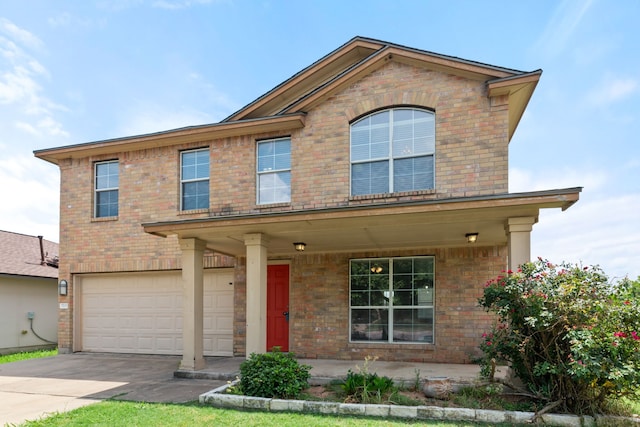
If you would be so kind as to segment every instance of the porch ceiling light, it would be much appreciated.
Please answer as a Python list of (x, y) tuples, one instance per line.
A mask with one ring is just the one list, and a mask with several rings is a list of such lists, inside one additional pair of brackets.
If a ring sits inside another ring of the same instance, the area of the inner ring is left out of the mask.
[(467, 233), (465, 236), (467, 240), (468, 243), (474, 243), (476, 242), (478, 237), (478, 233)]
[(293, 243), (295, 250), (300, 252), (304, 251), (306, 247), (306, 243), (302, 242), (297, 242)]

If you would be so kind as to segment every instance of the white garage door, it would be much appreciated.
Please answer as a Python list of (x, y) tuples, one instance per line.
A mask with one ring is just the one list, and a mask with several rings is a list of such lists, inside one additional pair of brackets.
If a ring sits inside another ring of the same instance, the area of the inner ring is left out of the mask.
[[(160, 273), (138, 273), (87, 275), (76, 278), (80, 300), (80, 317), (76, 323), (77, 332), (81, 330), (80, 347), (75, 350), (103, 352), (182, 355), (182, 285), (180, 272), (164, 272)], [(231, 356), (233, 352), (233, 286), (228, 285), (233, 281), (233, 269), (204, 270), (204, 354), (210, 356)]]

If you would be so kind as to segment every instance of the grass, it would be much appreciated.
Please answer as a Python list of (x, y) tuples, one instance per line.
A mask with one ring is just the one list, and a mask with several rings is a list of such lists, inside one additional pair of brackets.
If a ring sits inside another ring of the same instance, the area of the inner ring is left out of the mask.
[(56, 348), (51, 350), (40, 350), (28, 352), (24, 352), (16, 353), (5, 355), (0, 355), (0, 364), (8, 363), (13, 362), (24, 360), (39, 358), (54, 356), (58, 354), (58, 350)]
[[(56, 414), (41, 420), (23, 423), (20, 427), (48, 427), (101, 426), (118, 427), (169, 426), (197, 426), (202, 425), (231, 426), (298, 427), (302, 425), (323, 427), (336, 426), (340, 427), (363, 426), (372, 427), (431, 426), (449, 427), (454, 426), (481, 426), (486, 424), (475, 423), (431, 421), (412, 422), (408, 420), (378, 419), (346, 416), (335, 416), (314, 414), (254, 412), (215, 408), (194, 403), (190, 404), (162, 404), (120, 401), (105, 401), (64, 413)], [(505, 426), (512, 424), (501, 424)]]
[[(349, 426), (388, 427), (398, 427), (407, 425), (444, 427), (459, 426), (484, 426), (488, 424), (471, 422), (419, 421), (387, 419), (295, 413), (276, 413), (214, 408), (194, 402), (187, 404), (164, 404), (108, 400), (67, 412), (55, 414), (40, 420), (24, 422), (20, 427), (40, 427), (107, 426), (111, 427), (126, 426), (182, 426), (205, 425), (228, 426), (260, 426), (297, 427), (301, 425), (351, 427)], [(491, 390), (478, 390), (468, 389), (455, 396), (455, 406), (474, 408), (495, 406), (507, 410), (529, 410), (533, 409), (500, 400)], [(29, 359), (54, 356), (58, 354), (57, 349), (18, 353), (0, 356), (0, 364)], [(616, 412), (627, 415), (640, 413), (640, 398), (636, 399), (623, 399), (616, 404)], [(395, 394), (388, 400), (397, 400), (395, 404), (412, 405), (421, 403)], [(503, 427), (513, 424), (498, 424)], [(309, 399), (313, 400), (313, 396), (304, 396)]]

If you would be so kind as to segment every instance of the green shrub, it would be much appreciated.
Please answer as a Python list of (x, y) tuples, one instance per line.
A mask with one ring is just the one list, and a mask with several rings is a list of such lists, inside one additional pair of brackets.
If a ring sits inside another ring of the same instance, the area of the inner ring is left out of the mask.
[(368, 371), (369, 362), (376, 358), (366, 357), (364, 365), (362, 369), (358, 368), (359, 372), (355, 372), (348, 370), (347, 376), (342, 385), (343, 391), (349, 400), (359, 403), (381, 403), (385, 397), (398, 389), (394, 387), (393, 379), (385, 376), (379, 377), (376, 373), (372, 373)]
[(298, 398), (301, 392), (308, 387), (309, 372), (312, 366), (299, 364), (292, 353), (283, 353), (274, 348), (274, 352), (261, 354), (252, 353), (249, 358), (241, 363), (240, 370), (241, 377), (240, 382), (240, 387), (243, 393), (248, 396), (285, 399)]
[(539, 258), (536, 262), (524, 264), (518, 272), (510, 272), (488, 282), (479, 303), (488, 310), (497, 314), (498, 320), (492, 331), (483, 335), (481, 364), (483, 373), (490, 373), (492, 364), (502, 361), (509, 363), (516, 374), (533, 394), (544, 400), (558, 403), (560, 408), (573, 413), (600, 413), (606, 409), (607, 401), (636, 393), (640, 388), (640, 302), (638, 298), (639, 282), (624, 279), (614, 284), (609, 283), (607, 276), (599, 268), (565, 264), (555, 265)]

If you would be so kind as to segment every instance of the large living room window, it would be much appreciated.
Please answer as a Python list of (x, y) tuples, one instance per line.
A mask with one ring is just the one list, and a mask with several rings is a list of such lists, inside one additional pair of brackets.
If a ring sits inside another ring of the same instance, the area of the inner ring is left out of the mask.
[(351, 124), (351, 196), (434, 189), (435, 121), (435, 115), (431, 111), (412, 108), (393, 108), (371, 114)]
[(257, 192), (258, 204), (262, 204), (283, 203), (290, 202), (291, 196), (291, 141), (289, 137), (269, 140), (259, 141), (257, 145)]
[(110, 217), (118, 217), (119, 181), (119, 163), (116, 159), (111, 161), (99, 162), (95, 163), (95, 169), (94, 173), (95, 177), (94, 214), (95, 218)]
[(204, 149), (192, 150), (181, 152), (181, 210), (186, 210), (205, 209), (209, 208), (209, 148)]
[(434, 329), (434, 257), (430, 256), (414, 257), (366, 259), (355, 259), (350, 261), (350, 341), (355, 342), (412, 343), (433, 343)]

